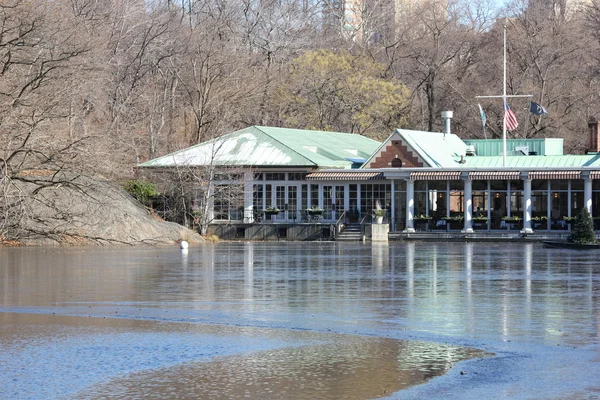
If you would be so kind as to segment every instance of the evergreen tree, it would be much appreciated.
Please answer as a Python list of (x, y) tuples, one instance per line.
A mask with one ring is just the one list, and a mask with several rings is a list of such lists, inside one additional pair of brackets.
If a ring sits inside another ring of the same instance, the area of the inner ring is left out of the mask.
[(593, 225), (593, 220), (587, 208), (583, 207), (578, 213), (574, 221), (571, 236), (571, 240), (576, 243), (581, 244), (592, 244), (596, 243), (596, 238)]

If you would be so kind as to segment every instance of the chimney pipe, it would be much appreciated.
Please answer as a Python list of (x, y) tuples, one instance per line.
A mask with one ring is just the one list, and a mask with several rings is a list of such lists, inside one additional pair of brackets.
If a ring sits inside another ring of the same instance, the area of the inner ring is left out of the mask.
[(600, 136), (599, 121), (593, 117), (588, 120), (588, 152), (595, 153), (600, 152)]
[(451, 134), (451, 121), (453, 117), (453, 111), (442, 111), (441, 113), (441, 117), (444, 122), (444, 134)]

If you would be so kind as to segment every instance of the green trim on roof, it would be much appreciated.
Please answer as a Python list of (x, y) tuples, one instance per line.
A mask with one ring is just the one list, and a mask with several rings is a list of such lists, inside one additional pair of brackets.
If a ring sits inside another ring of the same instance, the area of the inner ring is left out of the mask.
[[(600, 155), (558, 155), (556, 156), (508, 156), (506, 159), (506, 168), (543, 168), (596, 167), (600, 167)], [(462, 168), (503, 168), (503, 157), (499, 156), (469, 156), (465, 158), (465, 164), (462, 165)]]

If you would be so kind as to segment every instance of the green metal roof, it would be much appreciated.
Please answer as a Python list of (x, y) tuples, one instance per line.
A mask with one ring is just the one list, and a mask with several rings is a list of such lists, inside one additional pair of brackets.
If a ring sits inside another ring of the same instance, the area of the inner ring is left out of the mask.
[[(554, 156), (559, 155), (563, 155), (563, 146), (564, 140), (561, 138), (530, 138), (528, 139), (507, 139), (507, 153), (509, 155), (519, 147), (527, 147), (529, 152), (534, 152), (538, 155)], [(465, 139), (464, 142), (468, 145), (474, 146), (475, 152), (478, 156), (498, 156), (503, 154), (503, 139)]]
[(457, 167), (461, 156), (465, 154), (466, 149), (466, 145), (457, 135), (438, 132), (429, 132), (400, 129), (396, 130), (405, 140), (410, 147), (431, 167)]
[(460, 167), (459, 160), (465, 154), (466, 144), (457, 136), (453, 134), (446, 134), (438, 132), (429, 132), (401, 129), (397, 129), (393, 134), (389, 136), (379, 148), (369, 157), (368, 161), (363, 164), (363, 168), (368, 168), (372, 160), (376, 158), (379, 153), (379, 150), (383, 150), (391, 141), (401, 139), (408, 148), (412, 152), (425, 162), (426, 166), (431, 167)]
[(380, 143), (372, 139), (356, 134), (256, 126), (252, 126), (220, 137), (140, 164), (139, 167), (161, 167), (214, 165), (221, 166), (284, 167), (351, 168), (357, 161), (366, 159), (379, 147)]
[[(506, 158), (506, 168), (520, 168), (524, 169), (533, 168), (541, 168), (600, 167), (600, 155), (595, 154), (593, 155), (568, 155), (546, 156), (510, 156)], [(460, 168), (503, 168), (503, 156), (467, 156), (464, 163)]]

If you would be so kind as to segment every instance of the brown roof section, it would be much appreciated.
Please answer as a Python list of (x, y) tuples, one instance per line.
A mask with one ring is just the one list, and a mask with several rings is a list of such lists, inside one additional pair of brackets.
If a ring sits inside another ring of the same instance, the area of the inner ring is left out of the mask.
[(353, 181), (378, 180), (384, 180), (384, 175), (380, 172), (365, 172), (350, 171), (346, 172), (316, 172), (308, 174), (306, 177), (307, 180), (322, 180)]
[(581, 171), (535, 171), (529, 173), (529, 179), (554, 179), (556, 180), (561, 179), (581, 179)]
[(469, 179), (472, 180), (520, 180), (520, 171), (475, 171), (469, 173)]
[(461, 173), (457, 171), (419, 171), (417, 172), (410, 172), (410, 179), (412, 180), (461, 180)]

